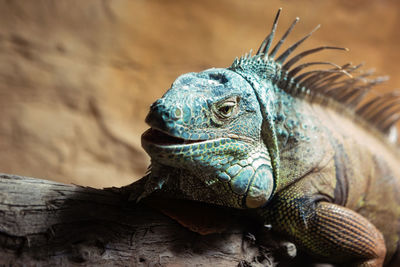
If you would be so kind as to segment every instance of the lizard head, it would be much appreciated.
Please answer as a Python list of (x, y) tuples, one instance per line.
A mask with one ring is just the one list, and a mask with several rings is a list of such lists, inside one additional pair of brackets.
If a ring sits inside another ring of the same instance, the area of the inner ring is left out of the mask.
[[(240, 74), (228, 69), (211, 69), (198, 73), (190, 73), (179, 76), (164, 96), (151, 105), (150, 111), (146, 119), (151, 128), (142, 135), (142, 146), (151, 157), (153, 169), (161, 169), (153, 166), (167, 166), (187, 170), (194, 179), (200, 180), (206, 185), (218, 184), (218, 188), (222, 188), (233, 199), (232, 206), (243, 208), (255, 208), (264, 205), (272, 195), (274, 184), (273, 174), (269, 152), (262, 141), (261, 130), (263, 122), (263, 117), (253, 87)], [(190, 182), (184, 180), (179, 183)]]

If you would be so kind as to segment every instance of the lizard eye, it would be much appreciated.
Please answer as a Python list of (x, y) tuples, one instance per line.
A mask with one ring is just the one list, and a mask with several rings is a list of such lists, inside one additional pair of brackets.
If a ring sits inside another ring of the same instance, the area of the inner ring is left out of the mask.
[(218, 110), (221, 116), (222, 115), (224, 117), (230, 117), (233, 111), (234, 107), (234, 103), (226, 103), (220, 107), (219, 108)]
[(217, 105), (216, 110), (216, 115), (222, 119), (227, 119), (236, 113), (236, 109), (238, 101), (239, 100), (235, 97), (227, 99), (225, 101)]

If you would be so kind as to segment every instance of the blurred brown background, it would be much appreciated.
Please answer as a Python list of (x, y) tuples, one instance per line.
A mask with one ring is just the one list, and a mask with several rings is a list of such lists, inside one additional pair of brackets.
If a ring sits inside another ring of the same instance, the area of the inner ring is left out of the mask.
[(277, 36), (282, 34), (297, 15), (302, 19), (289, 39), (289, 43), (301, 37), (319, 23), (323, 26), (300, 50), (324, 44), (350, 47), (349, 53), (325, 52), (319, 55), (319, 59), (328, 59), (337, 63), (354, 62), (366, 62), (366, 68), (376, 67), (378, 74), (390, 74), (391, 80), (379, 88), (383, 90), (400, 88), (400, 54), (398, 47), (400, 40), (400, 1), (392, 0), (289, 0), (283, 1), (273, 0), (149, 0), (81, 1), (75, 0), (37, 1), (0, 1), (0, 172), (11, 173), (99, 187), (125, 185), (137, 179), (146, 171), (148, 160), (140, 145), (140, 134), (147, 128), (143, 121), (150, 104), (164, 92), (178, 75), (211, 67), (228, 67), (235, 57), (251, 50), (255, 50), (270, 29), (273, 17), (279, 7), (284, 7)]

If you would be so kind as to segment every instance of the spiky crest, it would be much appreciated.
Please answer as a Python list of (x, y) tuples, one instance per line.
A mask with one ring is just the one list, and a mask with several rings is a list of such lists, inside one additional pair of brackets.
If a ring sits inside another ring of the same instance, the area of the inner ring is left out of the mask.
[[(319, 28), (320, 24), (308, 34), (292, 45), (279, 56), (274, 59), (279, 49), (300, 18), (295, 19), (288, 29), (277, 43), (275, 47), (269, 52), (276, 30), (280, 14), (282, 9), (280, 7), (274, 20), (271, 32), (266, 37), (255, 55), (251, 57), (251, 53), (236, 59), (230, 67), (233, 70), (238, 69), (256, 74), (263, 79), (269, 79), (281, 89), (290, 94), (297, 97), (302, 97), (307, 96), (309, 100), (320, 99), (333, 100), (337, 102), (345, 108), (352, 110), (356, 115), (366, 121), (386, 135), (390, 134), (393, 127), (400, 119), (400, 92), (393, 92), (381, 95), (373, 96), (367, 103), (361, 103), (374, 86), (387, 80), (387, 77), (370, 78), (374, 73), (374, 71), (359, 71), (362, 64), (354, 66), (350, 63), (340, 66), (330, 62), (308, 62), (293, 66), (300, 60), (309, 55), (325, 50), (339, 50), (348, 51), (347, 48), (332, 46), (323, 46), (307, 50), (300, 53), (287, 60), (296, 48), (313, 34)], [(325, 65), (333, 67), (328, 69), (320, 69), (302, 72), (306, 68), (316, 65)]]

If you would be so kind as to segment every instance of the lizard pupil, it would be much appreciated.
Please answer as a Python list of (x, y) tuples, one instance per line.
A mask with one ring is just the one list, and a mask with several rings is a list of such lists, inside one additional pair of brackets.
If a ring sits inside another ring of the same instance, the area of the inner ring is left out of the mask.
[(233, 108), (233, 106), (229, 106), (228, 105), (224, 106), (220, 108), (220, 112), (225, 116), (229, 116), (232, 112)]

